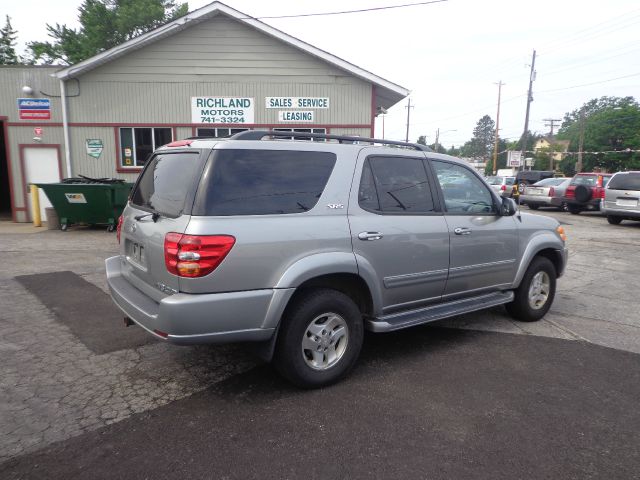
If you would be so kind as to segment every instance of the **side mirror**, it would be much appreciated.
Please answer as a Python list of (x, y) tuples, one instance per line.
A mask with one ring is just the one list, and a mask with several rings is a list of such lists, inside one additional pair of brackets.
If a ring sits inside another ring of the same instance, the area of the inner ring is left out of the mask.
[(516, 214), (517, 210), (517, 206), (515, 201), (511, 198), (503, 197), (500, 211), (502, 216), (512, 216)]

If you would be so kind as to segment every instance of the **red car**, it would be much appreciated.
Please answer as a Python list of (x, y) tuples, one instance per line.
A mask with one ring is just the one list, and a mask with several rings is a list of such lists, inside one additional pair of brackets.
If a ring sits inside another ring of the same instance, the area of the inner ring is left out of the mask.
[(594, 172), (590, 173), (579, 173), (574, 176), (566, 190), (563, 199), (567, 206), (569, 212), (573, 214), (578, 214), (584, 210), (599, 211), (601, 203), (605, 196), (605, 187), (613, 174), (597, 173)]

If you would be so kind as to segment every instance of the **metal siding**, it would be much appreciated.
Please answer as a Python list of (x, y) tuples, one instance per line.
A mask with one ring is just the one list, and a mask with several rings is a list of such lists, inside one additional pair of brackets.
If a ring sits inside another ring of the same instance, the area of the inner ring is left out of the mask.
[[(22, 122), (33, 123), (35, 127), (50, 122), (61, 122), (62, 116), (61, 110), (59, 80), (50, 76), (61, 67), (22, 67), (0, 66), (0, 115), (7, 116), (9, 122)], [(17, 105), (17, 98), (49, 98), (51, 102), (51, 120), (20, 120)], [(31, 95), (23, 94), (22, 86), (30, 86), (35, 92)]]

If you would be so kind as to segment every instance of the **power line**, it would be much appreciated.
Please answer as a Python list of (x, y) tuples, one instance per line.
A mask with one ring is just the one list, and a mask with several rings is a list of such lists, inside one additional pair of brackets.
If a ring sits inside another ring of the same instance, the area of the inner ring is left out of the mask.
[(640, 76), (640, 73), (636, 73), (627, 75), (613, 78), (600, 81), (566, 87), (539, 91), (537, 92), (538, 94), (542, 93), (546, 93), (567, 90), (600, 84), (631, 77)]
[(247, 17), (247, 19), (275, 19), (298, 18), (306, 17), (325, 16), (359, 13), (395, 9), (408, 7), (419, 6), (446, 2), (449, 0), (431, 0), (431, 1), (403, 4), (378, 7), (332, 12), (325, 12), (302, 14), (271, 16)]

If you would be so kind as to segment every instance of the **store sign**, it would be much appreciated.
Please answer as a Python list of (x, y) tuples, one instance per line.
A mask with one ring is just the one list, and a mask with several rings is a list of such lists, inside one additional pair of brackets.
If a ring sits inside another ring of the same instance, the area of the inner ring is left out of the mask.
[(265, 108), (269, 109), (282, 108), (305, 109), (309, 108), (318, 109), (329, 109), (329, 97), (265, 97)]
[(49, 120), (51, 117), (51, 110), (50, 99), (46, 98), (18, 98), (17, 102), (19, 113), (19, 118), (22, 120)]
[(223, 124), (254, 124), (254, 99), (242, 97), (191, 97), (192, 123)]
[(43, 131), (42, 127), (35, 127), (34, 130), (34, 135), (39, 137), (42, 136), (43, 132)]
[(101, 139), (86, 139), (86, 153), (96, 159), (100, 157), (102, 153), (104, 148), (103, 143)]
[(284, 123), (290, 122), (291, 123), (310, 123), (314, 122), (314, 111), (278, 111), (278, 121)]
[(507, 165), (510, 167), (520, 167), (522, 164), (522, 152), (520, 151), (508, 151), (508, 158)]

